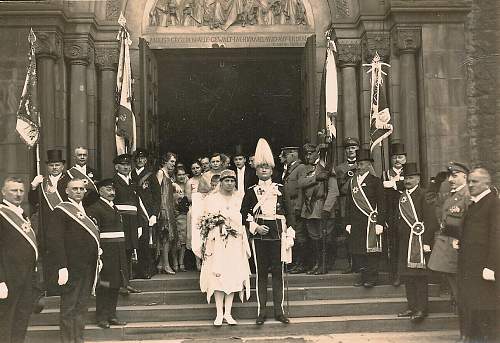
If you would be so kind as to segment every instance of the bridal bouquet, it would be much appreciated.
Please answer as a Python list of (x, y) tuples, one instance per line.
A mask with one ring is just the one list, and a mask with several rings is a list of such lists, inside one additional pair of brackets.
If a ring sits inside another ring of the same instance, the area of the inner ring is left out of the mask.
[(218, 229), (221, 237), (227, 244), (227, 240), (229, 236), (237, 237), (238, 232), (228, 224), (227, 220), (224, 216), (219, 213), (215, 214), (208, 214), (201, 217), (199, 221), (198, 228), (200, 230), (200, 234), (202, 242), (201, 253), (203, 260), (206, 256), (206, 244), (207, 238), (210, 232), (215, 229)]

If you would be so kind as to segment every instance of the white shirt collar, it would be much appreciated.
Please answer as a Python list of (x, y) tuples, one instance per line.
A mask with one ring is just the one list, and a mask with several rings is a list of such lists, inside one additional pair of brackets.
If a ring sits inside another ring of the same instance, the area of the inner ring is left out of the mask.
[(475, 203), (479, 202), (480, 200), (490, 193), (491, 193), (491, 189), (489, 188), (487, 189), (478, 195), (476, 196), (471, 196), (471, 200)]
[(347, 161), (345, 161), (349, 164), (353, 164), (356, 163), (356, 159), (347, 159)]
[(55, 186), (58, 182), (62, 175), (62, 173), (56, 176), (49, 175), (49, 178), (53, 186)]
[(68, 198), (69, 201), (76, 206), (84, 213), (86, 214), (85, 210), (82, 203), (78, 203), (72, 199), (70, 198)]
[(86, 175), (87, 167), (86, 165), (81, 166), (77, 164), (76, 163), (74, 167), (84, 174)]
[(141, 175), (140, 174), (144, 169), (146, 167), (142, 167), (140, 168), (136, 168), (135, 170), (137, 175)]
[(392, 166), (393, 171), (397, 174), (395, 175), (400, 175), (402, 172), (403, 168), (397, 169), (393, 167)]
[(358, 176), (357, 179), (359, 184), (361, 184), (365, 179), (369, 173), (369, 171), (368, 171), (363, 174)]
[(130, 181), (130, 177), (129, 175), (125, 176), (119, 173), (118, 172), (118, 176), (122, 178), (127, 184), (127, 186), (130, 182), (129, 179)]
[(408, 194), (412, 195), (411, 194), (418, 188), (418, 185), (416, 185), (416, 186), (408, 190), (407, 189)]
[(461, 186), (457, 187), (457, 188), (450, 191), (452, 193), (458, 192), (459, 191), (464, 188), (466, 184), (462, 184)]
[(245, 165), (244, 164), (242, 168), (236, 168), (238, 173), (244, 173), (245, 169)]
[(20, 206), (17, 206), (8, 201), (4, 199), (3, 198), (3, 203), (8, 206), (8, 208), (15, 212), (18, 216), (22, 217), (22, 215), (24, 211)]
[(102, 197), (99, 198), (111, 207), (114, 208), (114, 203), (112, 201), (108, 201), (108, 200)]

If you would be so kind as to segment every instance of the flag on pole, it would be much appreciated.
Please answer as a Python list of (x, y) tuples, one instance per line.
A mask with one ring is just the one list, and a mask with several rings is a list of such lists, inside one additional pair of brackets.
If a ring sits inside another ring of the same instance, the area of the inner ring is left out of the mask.
[(34, 44), (36, 40), (36, 36), (31, 28), (28, 38), (30, 45), (30, 50), (28, 56), (28, 64), (26, 77), (17, 114), (16, 130), (23, 141), (31, 148), (36, 145), (39, 140), (40, 132), (40, 120), (37, 105), (37, 84), (36, 61)]
[(384, 91), (383, 82), (383, 76), (387, 74), (382, 69), (383, 66), (391, 67), (390, 65), (382, 62), (378, 53), (376, 52), (371, 64), (363, 64), (371, 68), (367, 72), (371, 74), (371, 97), (370, 122), (370, 150), (373, 151), (374, 147), (379, 146), (384, 139), (390, 136), (393, 131), (393, 127), (391, 123), (391, 117)]
[(121, 12), (118, 22), (121, 27), (117, 37), (120, 42), (120, 49), (119, 62), (117, 76), (117, 94), (119, 101), (118, 111), (116, 117), (116, 130), (115, 134), (116, 142), (117, 154), (130, 153), (134, 152), (136, 148), (136, 123), (134, 114), (132, 110), (132, 81), (130, 57), (130, 46), (132, 42), (130, 38), (130, 34), (126, 28), (126, 20)]
[(338, 94), (337, 73), (336, 62), (334, 54), (337, 50), (334, 41), (330, 39), (330, 35), (327, 35), (327, 52), (325, 72), (326, 72), (325, 83), (325, 106), (326, 134), (331, 139), (336, 138), (337, 133), (336, 130), (336, 123), (338, 104)]

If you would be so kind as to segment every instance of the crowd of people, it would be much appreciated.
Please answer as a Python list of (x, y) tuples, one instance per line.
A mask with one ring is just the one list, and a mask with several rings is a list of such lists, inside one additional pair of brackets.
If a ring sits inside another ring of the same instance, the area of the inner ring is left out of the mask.
[[(98, 172), (87, 165), (88, 151), (84, 146), (74, 149), (75, 164), (66, 170), (62, 150), (48, 150), (46, 163), (47, 175), (38, 175), (31, 181), (28, 197), (32, 212), (30, 221), (21, 207), (25, 192), (23, 180), (10, 176), (4, 180), (2, 189), (3, 201), (0, 207), (0, 314), (0, 335), (8, 342), (23, 342), (36, 296), (32, 278), (40, 274), (38, 287), (48, 294), (61, 294), (60, 329), (62, 342), (83, 342), (83, 332), (90, 294), (96, 295), (96, 321), (100, 328), (127, 324), (117, 318), (116, 307), (119, 295), (142, 292), (129, 284), (131, 279), (148, 279), (157, 273), (174, 275), (190, 268), (200, 271), (200, 288), (209, 302), (214, 296), (217, 313), (214, 326), (238, 324), (231, 313), (234, 294), (238, 293), (242, 301), (250, 297), (250, 273), (256, 274), (257, 326), (267, 320), (266, 310), (268, 273), (272, 274), (274, 318), (285, 324), (290, 323), (284, 307), (284, 273), (325, 274), (335, 266), (339, 241), (347, 251), (348, 268), (342, 272), (360, 274), (353, 286), (369, 288), (377, 286), (381, 261), (387, 258), (393, 286), (405, 285), (409, 309), (397, 314), (418, 323), (428, 316), (428, 279), (431, 272), (441, 273), (449, 284), (453, 306), (459, 315), (461, 337), (468, 342), (491, 342), (498, 333), (496, 314), (500, 301), (499, 286), (495, 274), (500, 262), (500, 199), (485, 168), (470, 169), (463, 163), (452, 162), (432, 179), (427, 189), (423, 189), (418, 164), (407, 161), (403, 144), (395, 143), (390, 146), (391, 167), (379, 178), (373, 168), (373, 159), (369, 150), (361, 149), (358, 138), (344, 139), (345, 160), (336, 166), (327, 165), (321, 158), (321, 147), (307, 142), (303, 147), (284, 146), (279, 155), (280, 164), (275, 164), (273, 153), (265, 140), (259, 140), (255, 153), (245, 154), (240, 150), (197, 158), (185, 166), (172, 151), (165, 154), (155, 164), (147, 150), (137, 149), (133, 155), (123, 154), (114, 158), (115, 172), (112, 178), (101, 178)], [(188, 267), (188, 250), (194, 262)]]

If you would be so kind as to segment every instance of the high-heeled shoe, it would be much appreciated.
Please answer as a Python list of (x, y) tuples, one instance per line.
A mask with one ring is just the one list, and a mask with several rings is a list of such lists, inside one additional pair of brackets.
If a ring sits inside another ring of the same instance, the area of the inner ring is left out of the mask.
[(237, 321), (230, 315), (232, 314), (224, 314), (224, 319), (227, 323), (228, 324), (232, 326), (237, 325)]
[(217, 316), (214, 321), (213, 324), (215, 327), (219, 327), (222, 326), (223, 320), (224, 317), (222, 316)]

